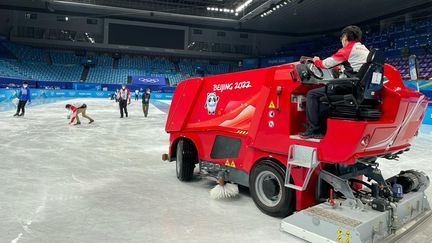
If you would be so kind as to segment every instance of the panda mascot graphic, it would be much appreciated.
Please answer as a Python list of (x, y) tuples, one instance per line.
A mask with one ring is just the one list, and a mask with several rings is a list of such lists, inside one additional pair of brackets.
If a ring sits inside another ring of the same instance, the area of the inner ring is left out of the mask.
[(216, 110), (217, 104), (219, 100), (219, 97), (214, 92), (212, 93), (208, 93), (207, 96), (205, 107), (207, 110), (209, 115), (214, 115)]

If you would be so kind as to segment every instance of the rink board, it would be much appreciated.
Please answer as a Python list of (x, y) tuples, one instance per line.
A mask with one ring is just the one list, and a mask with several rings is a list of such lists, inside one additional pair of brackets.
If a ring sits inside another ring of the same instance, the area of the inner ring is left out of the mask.
[[(32, 99), (59, 98), (108, 98), (114, 92), (110, 91), (102, 91), (80, 90), (67, 90), (61, 89), (55, 90), (35, 89), (31, 89), (31, 93)], [(11, 100), (16, 97), (17, 89), (0, 89), (0, 102)], [(167, 100), (172, 99), (172, 93), (152, 93), (152, 98), (156, 99)]]

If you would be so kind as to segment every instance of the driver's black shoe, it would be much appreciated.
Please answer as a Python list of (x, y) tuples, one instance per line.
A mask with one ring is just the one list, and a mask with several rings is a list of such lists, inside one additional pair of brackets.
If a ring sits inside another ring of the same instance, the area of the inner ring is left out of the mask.
[(300, 133), (300, 137), (304, 139), (321, 139), (323, 136), (324, 135), (318, 132), (316, 132), (312, 130), (309, 129), (304, 132)]

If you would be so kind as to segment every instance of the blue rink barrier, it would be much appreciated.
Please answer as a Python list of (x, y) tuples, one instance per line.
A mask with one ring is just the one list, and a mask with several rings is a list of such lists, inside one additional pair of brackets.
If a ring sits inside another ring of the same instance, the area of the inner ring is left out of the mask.
[(432, 125), (432, 103), (429, 103), (429, 105), (427, 109), (426, 108), (426, 112), (425, 115), (423, 119), (423, 124), (428, 124)]
[[(67, 90), (61, 89), (57, 90), (35, 89), (31, 89), (31, 94), (32, 100), (40, 99), (53, 98), (109, 98), (114, 91), (105, 91), (83, 90)], [(14, 99), (19, 89), (0, 89), (0, 102), (8, 101)], [(171, 100), (173, 95), (172, 93), (152, 93), (151, 96), (154, 99)], [(131, 92), (131, 96), (134, 96), (133, 92)]]
[[(85, 90), (100, 91), (104, 90), (109, 91), (114, 91), (120, 88), (122, 86), (119, 84), (95, 83), (81, 82), (53, 81), (32, 80), (16, 78), (4, 77), (0, 77), (0, 88), (4, 88), (8, 87), (13, 89), (17, 87), (21, 86), (24, 81), (28, 82), (30, 88), (37, 89), (47, 89), (45, 88), (54, 89), (60, 89), (79, 90), (83, 91)], [(151, 83), (154, 81), (152, 77), (147, 77), (149, 82), (144, 82), (137, 84), (127, 84), (127, 86), (131, 91), (140, 90), (144, 90), (150, 87), (151, 91), (165, 93), (174, 93), (175, 87), (166, 86), (164, 80), (163, 85), (159, 82), (160, 83)]]

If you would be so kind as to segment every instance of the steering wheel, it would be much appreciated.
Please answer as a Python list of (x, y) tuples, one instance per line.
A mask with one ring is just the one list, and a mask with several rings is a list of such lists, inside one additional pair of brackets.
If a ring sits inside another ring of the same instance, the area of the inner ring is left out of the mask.
[(313, 62), (312, 59), (309, 59), (306, 63), (305, 65), (308, 72), (311, 75), (317, 79), (322, 80), (324, 76), (324, 74), (321, 68), (317, 67)]
[(324, 76), (324, 74), (321, 68), (317, 67), (313, 62), (312, 58), (308, 57), (301, 57), (300, 62), (304, 64), (309, 75), (310, 75), (317, 79), (322, 80)]

